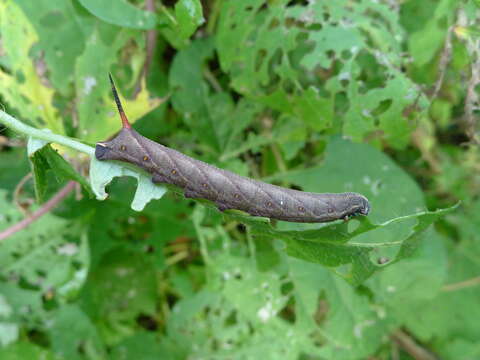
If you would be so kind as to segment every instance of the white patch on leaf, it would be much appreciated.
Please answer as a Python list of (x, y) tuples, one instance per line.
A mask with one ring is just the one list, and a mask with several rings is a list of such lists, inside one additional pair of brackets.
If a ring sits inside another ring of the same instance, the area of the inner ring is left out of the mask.
[(57, 253), (61, 255), (72, 256), (78, 253), (78, 246), (74, 243), (67, 243), (57, 248)]
[(369, 326), (371, 326), (375, 324), (375, 321), (371, 320), (366, 320), (356, 325), (355, 326), (353, 330), (354, 334), (355, 337), (360, 339), (361, 338), (362, 338), (363, 329)]
[(95, 78), (91, 76), (87, 76), (84, 78), (83, 91), (84, 95), (89, 95), (91, 92), (92, 91), (93, 87), (97, 85), (97, 82)]
[(276, 314), (275, 313), (271, 302), (268, 302), (266, 305), (258, 310), (257, 314), (261, 321), (265, 323), (266, 322), (272, 317)]

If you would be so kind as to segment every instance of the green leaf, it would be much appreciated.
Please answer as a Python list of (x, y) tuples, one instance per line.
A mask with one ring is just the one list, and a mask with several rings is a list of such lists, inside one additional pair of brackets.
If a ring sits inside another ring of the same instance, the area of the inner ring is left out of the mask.
[(460, 360), (471, 360), (476, 359), (480, 357), (480, 345), (476, 340), (472, 341), (461, 339), (455, 339), (450, 343), (442, 348), (441, 354), (445, 354), (445, 359)]
[(412, 322), (417, 323), (424, 317), (415, 310), (423, 308), (424, 304), (431, 304), (439, 294), (446, 279), (448, 268), (447, 250), (443, 239), (431, 226), (425, 233), (422, 240), (419, 244), (418, 249), (412, 256), (384, 269), (376, 276), (369, 279), (367, 283), (372, 291), (376, 294), (376, 301), (396, 324), (396, 326), (403, 326)]
[(23, 176), (28, 173), (30, 167), (28, 159), (23, 148), (19, 148), (8, 151), (2, 151), (1, 156), (2, 160), (0, 162), (0, 188), (5, 189), (12, 193), (19, 182)]
[(156, 310), (157, 286), (154, 268), (141, 254), (117, 248), (105, 254), (101, 261), (90, 274), (81, 296), (82, 307), (97, 325), (100, 332), (107, 344), (115, 343), (125, 337), (133, 334), (137, 317), (141, 315), (154, 315)]
[[(88, 142), (95, 142), (103, 140), (110, 136), (121, 128), (121, 123), (111, 95), (111, 89), (108, 79), (108, 74), (111, 68), (117, 61), (117, 52), (130, 38), (130, 33), (125, 30), (118, 31), (115, 27), (108, 26), (104, 28), (99, 28), (90, 35), (84, 51), (77, 60), (75, 70), (75, 84), (79, 125), (78, 130), (78, 137)], [(132, 123), (162, 103), (160, 99), (149, 99), (149, 92), (144, 85), (135, 100), (130, 100), (123, 98), (121, 88), (118, 91), (126, 113), (131, 123)]]
[(47, 189), (48, 180), (47, 177), (47, 171), (50, 167), (47, 161), (44, 157), (39, 154), (35, 155), (37, 151), (47, 145), (46, 141), (30, 137), (27, 144), (27, 153), (30, 159), (30, 163), (33, 175), (34, 181), (34, 186), (37, 202), (41, 203), (44, 202)]
[(422, 94), (419, 89), (415, 90), (414, 84), (407, 78), (400, 73), (395, 73), (392, 79), (387, 80), (384, 87), (377, 89), (373, 89), (365, 93), (355, 82), (350, 82), (349, 91), (349, 96), (351, 103), (348, 111), (345, 115), (344, 125), (343, 129), (345, 134), (349, 136), (355, 141), (359, 142), (363, 141), (377, 131), (382, 132), (382, 138), (397, 149), (402, 149), (409, 143), (412, 126), (403, 115), (410, 105), (414, 103), (416, 99), (420, 100), (418, 104), (420, 108), (425, 109), (428, 103), (426, 98)]
[[(217, 134), (218, 127), (208, 110), (210, 98), (210, 92), (207, 84), (203, 78), (203, 63), (213, 56), (213, 42), (211, 38), (205, 38), (194, 41), (186, 48), (178, 52), (173, 60), (169, 75), (169, 80), (170, 86), (173, 90), (172, 99), (172, 104), (175, 110), (182, 114), (185, 121), (193, 133), (202, 138), (203, 142), (209, 145), (215, 150), (219, 151), (219, 140)], [(232, 104), (226, 104), (222, 106), (232, 108)], [(229, 95), (223, 94), (224, 100)]]
[[(480, 202), (476, 201), (468, 208), (464, 208), (449, 217), (449, 220), (456, 224), (459, 232), (459, 242), (455, 242), (451, 239), (446, 242), (448, 249), (448, 265), (445, 283), (441, 290), (432, 298), (424, 299), (413, 304), (416, 310), (412, 313), (412, 307), (403, 306), (398, 308), (398, 317), (416, 337), (426, 342), (434, 339), (441, 344), (441, 348), (450, 347), (451, 341), (461, 342), (465, 340), (475, 339), (479, 332), (479, 325), (477, 319), (480, 315), (480, 309), (476, 305), (480, 300), (480, 292), (478, 288), (478, 281), (469, 282), (478, 278), (478, 269), (480, 265), (480, 239), (478, 230)], [(429, 256), (435, 256), (430, 252)]]
[(137, 332), (132, 336), (124, 340), (112, 349), (112, 358), (118, 360), (128, 360), (134, 358), (140, 354), (142, 354), (142, 360), (156, 360), (160, 359), (171, 360), (175, 359), (174, 355), (160, 342), (155, 334), (150, 332)]
[(16, 284), (3, 281), (0, 284), (0, 291), (4, 299), (7, 303), (7, 306), (12, 309), (10, 314), (6, 313), (2, 316), (7, 323), (15, 324), (16, 323), (20, 325), (21, 323), (32, 326), (38, 323), (39, 320), (45, 320), (47, 317), (47, 313), (44, 307), (43, 300), (44, 302), (43, 293), (37, 290), (27, 290)]
[(95, 18), (91, 16), (80, 6), (75, 2), (68, 0), (59, 0), (54, 2), (47, 0), (39, 0), (34, 2), (27, 0), (18, 0), (17, 2), (32, 23), (38, 34), (39, 42), (36, 46), (44, 53), (45, 61), (47, 65), (49, 74), (49, 78), (54, 88), (64, 94), (71, 94), (72, 89), (71, 84), (74, 79), (74, 69), (77, 58), (82, 52), (85, 46), (86, 41), (91, 33), (94, 29)]
[(84, 352), (91, 358), (98, 358), (105, 357), (105, 351), (96, 328), (91, 321), (81, 309), (76, 305), (65, 305), (56, 312), (52, 322), (49, 327), (48, 332), (52, 346), (52, 350), (61, 357), (76, 360), (80, 360), (85, 359)]
[[(308, 353), (313, 347), (309, 338), (308, 329), (300, 324), (294, 324), (281, 318), (281, 309), (287, 313), (292, 310), (286, 305), (291, 295), (288, 290), (283, 289), (284, 282), (280, 274), (273, 272), (259, 273), (249, 258), (231, 255), (225, 247), (217, 256), (209, 269), (207, 286), (192, 296), (183, 299), (176, 303), (168, 322), (168, 339), (178, 358), (194, 353), (205, 358), (233, 358), (237, 357), (252, 358), (262, 352), (264, 359), (296, 359), (301, 354)], [(282, 338), (277, 335), (286, 334)]]
[(76, 181), (81, 184), (86, 191), (90, 194), (92, 194), (90, 186), (85, 178), (76, 172), (70, 164), (56, 151), (45, 141), (29, 137), (27, 145), (29, 155), (32, 167), (32, 171), (34, 176), (34, 182), (37, 201), (42, 202), (46, 193), (48, 180), (47, 175), (48, 170), (52, 170), (58, 179), (64, 179)]
[(3, 295), (0, 294), (0, 346), (4, 347), (13, 342), (18, 340), (19, 336), (19, 326), (8, 318), (12, 315), (13, 309), (8, 302), (7, 298)]
[(408, 42), (409, 49), (414, 61), (417, 66), (422, 66), (431, 61), (443, 44), (449, 26), (454, 20), (454, 8), (455, 2), (451, 0), (443, 0), (435, 3), (436, 7), (430, 13), (429, 21), (425, 23), (422, 29), (412, 34)]
[[(366, 134), (380, 136), (380, 131), (385, 132), (384, 139), (395, 147), (405, 147), (411, 129), (405, 121), (399, 121), (406, 106), (412, 104), (415, 99), (408, 95), (414, 85), (405, 75), (395, 70), (402, 62), (401, 48), (402, 30), (398, 23), (398, 15), (384, 4), (342, 1), (328, 4), (311, 2), (301, 5), (282, 0), (264, 6), (265, 1), (223, 2), (216, 44), (222, 69), (232, 77), (232, 87), (239, 92), (283, 113), (297, 117), (317, 131), (328, 129), (334, 126), (335, 110), (345, 111), (344, 107), (348, 105), (349, 117), (357, 116), (354, 120), (346, 119), (344, 133), (361, 141)], [(390, 98), (394, 103), (387, 113), (383, 114), (378, 127), (372, 119), (371, 124), (365, 124), (358, 119), (358, 107), (365, 102), (361, 95), (371, 89), (371, 96)], [(379, 73), (378, 67), (385, 67), (387, 73), (381, 80), (388, 77), (399, 79), (402, 85), (388, 90), (371, 75)], [(357, 86), (363, 87), (356, 93), (350, 93), (348, 99), (350, 103), (339, 107), (335, 95)], [(371, 70), (363, 62), (366, 55), (372, 59)], [(425, 108), (425, 98), (419, 104), (421, 108)], [(367, 16), (369, 12), (376, 13), (375, 17)], [(352, 131), (351, 126), (359, 127)]]
[[(51, 289), (55, 289), (59, 299), (67, 298), (80, 289), (85, 280), (89, 259), (87, 242), (85, 237), (81, 235), (79, 228), (50, 214), (45, 214), (38, 220), (30, 224), (27, 230), (17, 232), (0, 243), (0, 260), (2, 264), (0, 274), (5, 277), (12, 277), (44, 292)], [(6, 229), (19, 221), (24, 217), (5, 200), (6, 194), (2, 191), (0, 195), (0, 212), (2, 216), (0, 220), (0, 230)]]
[(319, 96), (317, 88), (310, 87), (304, 91), (302, 95), (297, 98), (294, 102), (295, 114), (307, 124), (311, 126), (315, 130), (319, 131), (332, 126), (333, 118), (333, 102), (331, 98), (329, 99)]
[(204, 20), (201, 1), (197, 0), (179, 0), (175, 5), (175, 14), (180, 34), (185, 39), (190, 37), (196, 30), (199, 26), (203, 24), (205, 20)]
[[(300, 317), (299, 321), (309, 324), (309, 330), (314, 336), (324, 340), (324, 345), (314, 353), (327, 359), (359, 359), (364, 358), (373, 353), (382, 342), (382, 336), (388, 328), (384, 316), (371, 305), (368, 298), (357, 291), (346, 282), (321, 266), (296, 259), (289, 259), (289, 266), (295, 290), (297, 305), (296, 313)], [(327, 311), (320, 327), (314, 326), (313, 319), (322, 308)]]
[(52, 353), (50, 351), (43, 348), (30, 342), (22, 341), (8, 346), (4, 348), (0, 349), (0, 357), (4, 360), (18, 360), (31, 359), (54, 360), (61, 360)]
[[(380, 262), (381, 255), (377, 255), (372, 259), (370, 253), (374, 250), (379, 250), (385, 247), (395, 256), (387, 258), (387, 263), (390, 265), (398, 261), (411, 256), (418, 247), (423, 233), (434, 221), (457, 208), (457, 205), (450, 208), (442, 209), (432, 212), (424, 212), (395, 218), (380, 224), (372, 224), (368, 218), (359, 219), (359, 226), (352, 230), (350, 225), (340, 220), (323, 226), (316, 230), (297, 230), (287, 231), (277, 230), (261, 220), (229, 213), (228, 216), (248, 224), (252, 227), (251, 231), (253, 236), (259, 236), (282, 239), (286, 244), (286, 251), (288, 255), (311, 262), (321, 264), (328, 267), (337, 267), (341, 265), (352, 264), (347, 268), (343, 268), (339, 275), (356, 285), (361, 283), (375, 272), (386, 266)], [(395, 232), (396, 228), (391, 226), (396, 223), (408, 222), (406, 227), (408, 230), (411, 219), (417, 219), (417, 222), (406, 238), (402, 235), (397, 237), (396, 241), (377, 242), (365, 241), (350, 242), (351, 240), (362, 235), (362, 239), (373, 239), (378, 236), (377, 232), (369, 235), (369, 231), (386, 229)]]
[(95, 16), (104, 21), (111, 24), (134, 29), (151, 29), (155, 27), (157, 23), (157, 20), (155, 14), (151, 12), (143, 11), (134, 6), (125, 0), (116, 0), (112, 1), (104, 0), (79, 0), (80, 4), (87, 10)]

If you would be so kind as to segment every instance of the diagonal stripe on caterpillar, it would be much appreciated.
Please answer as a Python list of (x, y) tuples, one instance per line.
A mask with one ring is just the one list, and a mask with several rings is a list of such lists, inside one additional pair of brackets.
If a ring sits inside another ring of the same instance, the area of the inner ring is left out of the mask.
[(118, 160), (133, 164), (145, 170), (153, 175), (152, 179), (153, 183), (163, 183), (175, 185), (183, 189), (186, 198), (206, 199), (214, 202), (219, 210), (235, 209), (244, 211), (252, 215), (293, 222), (326, 222), (358, 215), (367, 215), (371, 209), (367, 198), (360, 194), (351, 192), (343, 193), (317, 193), (305, 192), (281, 187), (241, 176), (187, 156), (177, 151), (164, 146), (142, 136), (131, 127), (123, 110), (115, 88), (114, 83), (110, 75), (112, 90), (122, 121), (123, 127), (116, 137), (109, 141), (97, 143), (95, 153), (97, 160)]

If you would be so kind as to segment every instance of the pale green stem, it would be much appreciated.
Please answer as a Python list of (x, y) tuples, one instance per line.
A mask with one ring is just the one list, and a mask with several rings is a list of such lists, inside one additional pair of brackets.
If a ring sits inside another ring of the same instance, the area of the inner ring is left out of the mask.
[(91, 156), (93, 156), (95, 151), (93, 147), (86, 145), (80, 142), (64, 136), (55, 134), (29, 126), (16, 119), (8, 114), (1, 110), (0, 111), (0, 123), (6, 126), (19, 133), (27, 135), (35, 138), (44, 140), (48, 142), (52, 142), (69, 147), (82, 152), (86, 153)]

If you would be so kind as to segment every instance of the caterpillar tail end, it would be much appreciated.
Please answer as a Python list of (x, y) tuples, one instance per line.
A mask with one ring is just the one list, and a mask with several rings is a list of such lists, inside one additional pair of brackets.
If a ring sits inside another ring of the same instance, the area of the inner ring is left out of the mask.
[(109, 73), (109, 79), (111, 84), (113, 96), (115, 100), (117, 107), (119, 113), (121, 118), (123, 128), (129, 129), (131, 128), (131, 124), (130, 124), (126, 115), (124, 111), (119, 97), (112, 77), (111, 73)]

